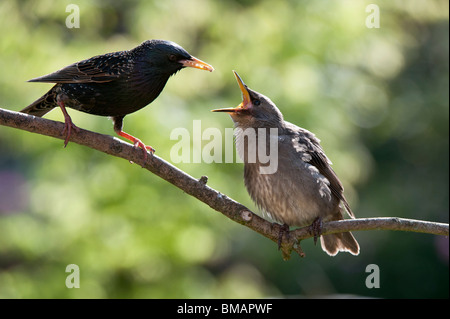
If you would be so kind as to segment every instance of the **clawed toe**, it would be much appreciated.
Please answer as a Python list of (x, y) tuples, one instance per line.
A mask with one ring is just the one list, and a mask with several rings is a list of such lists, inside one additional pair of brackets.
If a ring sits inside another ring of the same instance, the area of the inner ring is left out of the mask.
[(68, 118), (66, 118), (64, 128), (62, 132), (63, 137), (65, 135), (66, 137), (64, 141), (64, 147), (66, 147), (69, 141), (72, 131), (72, 129), (77, 132), (79, 132), (80, 129), (71, 121), (70, 117)]
[(310, 227), (310, 231), (311, 233), (314, 237), (314, 243), (316, 246), (317, 240), (321, 235), (322, 233), (323, 222), (321, 217), (317, 217), (309, 227)]
[(280, 250), (283, 239), (283, 235), (284, 236), (287, 238), (289, 235), (289, 225), (285, 224), (284, 224), (280, 226), (280, 228), (278, 238), (278, 243), (277, 241), (278, 246), (278, 250)]
[(144, 152), (144, 160), (148, 159), (147, 158), (148, 150), (152, 156), (155, 152), (155, 149), (152, 147), (144, 144), (141, 140), (137, 139), (136, 139), (134, 143), (134, 146), (137, 148), (141, 148)]

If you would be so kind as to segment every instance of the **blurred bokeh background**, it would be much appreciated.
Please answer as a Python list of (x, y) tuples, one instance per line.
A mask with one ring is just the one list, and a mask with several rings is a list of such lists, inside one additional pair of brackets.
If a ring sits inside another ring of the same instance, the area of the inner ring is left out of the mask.
[[(172, 77), (160, 97), (148, 107), (126, 117), (125, 130), (156, 148), (158, 156), (170, 161), (171, 133), (174, 128), (186, 128), (192, 133), (193, 120), (201, 120), (202, 128), (232, 128), (228, 115), (210, 113), (213, 108), (236, 106), (242, 99), (231, 70), (236, 70), (250, 87), (270, 97), (278, 106), (287, 120), (316, 133), (345, 186), (346, 194), (357, 217), (393, 216), (449, 223), (449, 25), (447, 0), (383, 1), (304, 1), (241, 0), (93, 1), (9, 0), (0, 2), (0, 107), (18, 111), (50, 89), (51, 84), (25, 83), (29, 79), (49, 73), (74, 62), (103, 53), (133, 48), (146, 39), (167, 39), (177, 42), (195, 56), (213, 65), (217, 69), (213, 74), (189, 68)], [(347, 295), (388, 298), (449, 298), (449, 239), (425, 234), (385, 231), (354, 232), (361, 246), (360, 257), (342, 253), (332, 259), (309, 239), (301, 243), (307, 258), (293, 257), (288, 261), (283, 261), (273, 242), (230, 220), (161, 179), (128, 162), (70, 143), (64, 150), (63, 141), (0, 126), (0, 298), (238, 298), (338, 296)], [(243, 185), (243, 165), (239, 163), (181, 163), (176, 165), (196, 178), (207, 174), (209, 185), (257, 212)], [(75, 125), (114, 136), (111, 120), (69, 110)], [(67, 264), (78, 264), (81, 273), (79, 290), (65, 287)], [(365, 284), (367, 264), (380, 266), (380, 289), (368, 289)], [(66, 28), (66, 7), (74, 3), (80, 8), (80, 28)], [(380, 10), (380, 28), (368, 28), (366, 6), (376, 3)], [(45, 117), (63, 121), (62, 113), (56, 109)]]

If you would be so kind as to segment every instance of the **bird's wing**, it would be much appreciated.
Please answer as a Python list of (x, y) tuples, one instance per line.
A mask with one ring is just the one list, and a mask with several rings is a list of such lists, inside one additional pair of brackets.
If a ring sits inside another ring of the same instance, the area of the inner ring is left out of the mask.
[(96, 83), (109, 82), (119, 78), (122, 74), (126, 74), (127, 68), (131, 67), (127, 61), (127, 57), (124, 50), (123, 52), (116, 52), (94, 57), (75, 63), (50, 74), (29, 80), (29, 82), (65, 83)]
[(312, 133), (307, 130), (301, 128), (295, 127), (294, 134), (294, 143), (299, 143), (301, 151), (309, 155), (310, 156), (302, 156), (302, 160), (316, 167), (323, 176), (329, 180), (331, 193), (343, 203), (349, 215), (354, 219), (354, 215), (350, 207), (343, 194), (343, 186), (331, 166), (331, 162), (325, 154), (320, 144), (320, 140)]

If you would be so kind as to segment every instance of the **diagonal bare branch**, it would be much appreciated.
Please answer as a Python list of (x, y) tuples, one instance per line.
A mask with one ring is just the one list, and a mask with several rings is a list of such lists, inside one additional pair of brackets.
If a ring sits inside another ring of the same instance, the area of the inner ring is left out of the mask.
[[(110, 136), (81, 129), (77, 132), (73, 132), (70, 141), (102, 152), (134, 162), (189, 194), (236, 222), (245, 226), (255, 231), (277, 243), (280, 231), (281, 225), (270, 222), (251, 212), (248, 208), (207, 185), (207, 177), (195, 178), (155, 155), (149, 156), (144, 160), (142, 149), (137, 149), (132, 145)], [(395, 230), (426, 233), (445, 236), (449, 235), (449, 224), (390, 217), (383, 218), (370, 218), (346, 220), (327, 222), (323, 224), (323, 234), (363, 230)], [(64, 140), (62, 133), (64, 127), (64, 123), (41, 118), (0, 108), (0, 125), (7, 126)], [(284, 236), (280, 248), (285, 259), (290, 257), (292, 250), (296, 251), (301, 256), (305, 256), (299, 244), (301, 240), (312, 237), (308, 226), (290, 231), (288, 236)]]

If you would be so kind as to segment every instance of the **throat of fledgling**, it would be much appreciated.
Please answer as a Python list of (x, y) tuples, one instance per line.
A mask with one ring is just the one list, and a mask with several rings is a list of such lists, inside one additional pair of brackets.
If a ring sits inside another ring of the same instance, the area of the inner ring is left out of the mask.
[(272, 174), (276, 172), (278, 167), (278, 128), (247, 128), (235, 127), (235, 142), (238, 155), (245, 164), (258, 167), (261, 174)]

